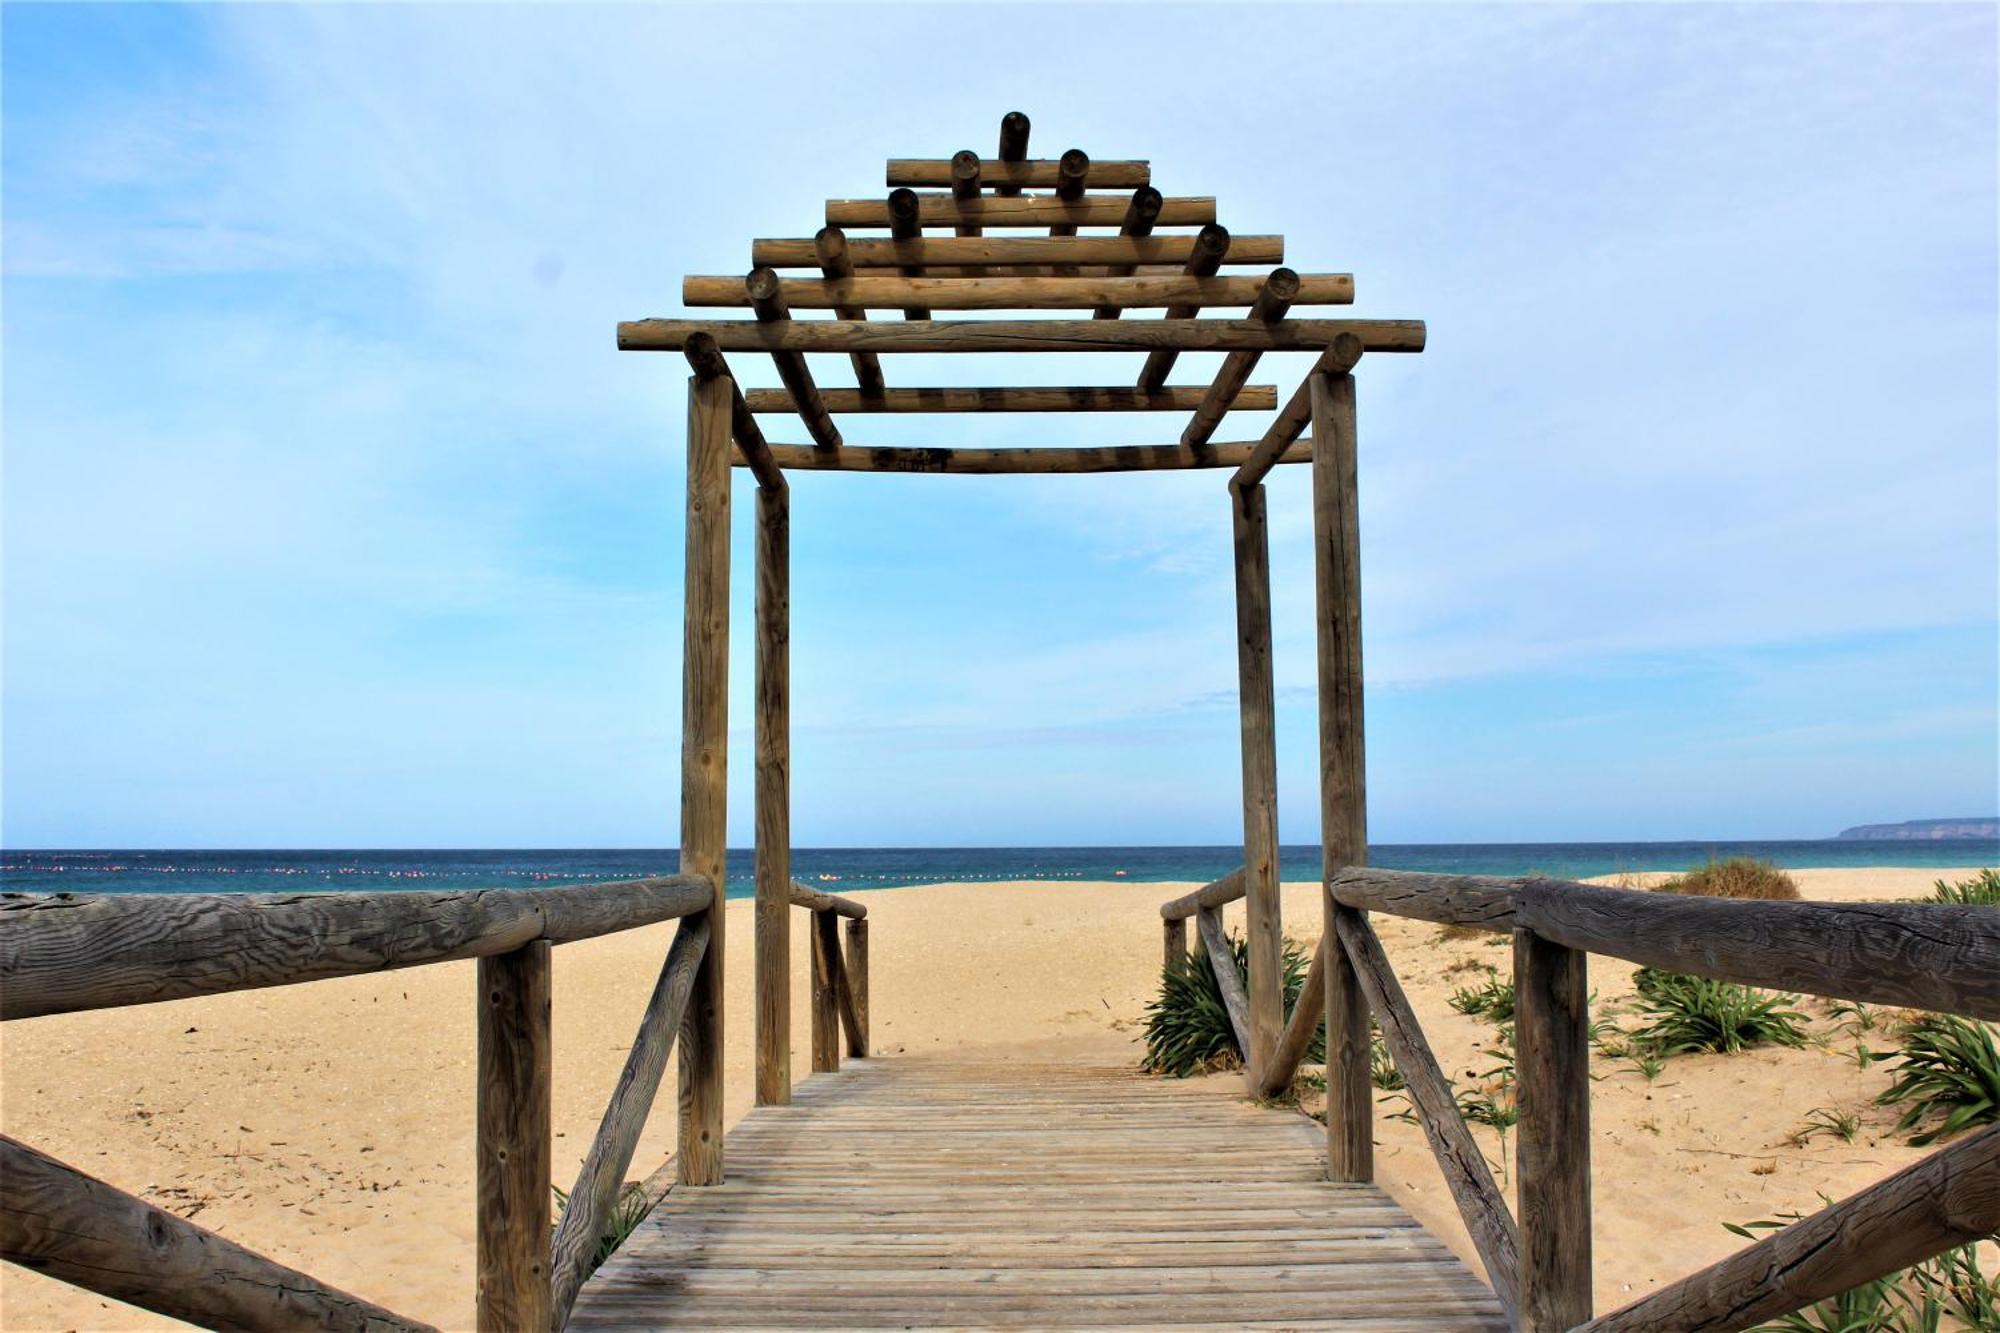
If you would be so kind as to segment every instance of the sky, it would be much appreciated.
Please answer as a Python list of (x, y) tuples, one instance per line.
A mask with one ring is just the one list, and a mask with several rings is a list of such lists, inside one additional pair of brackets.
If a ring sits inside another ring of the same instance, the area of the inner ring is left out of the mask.
[[(682, 274), (745, 272), (751, 237), (812, 235), (824, 198), (880, 195), (884, 158), (991, 149), (1002, 112), (1029, 113), (1036, 156), (1148, 157), (1164, 193), (1213, 194), (1233, 230), (1284, 233), (1293, 268), (1356, 274), (1355, 316), (1427, 320), (1422, 356), (1368, 358), (1358, 372), (1370, 827), (1375, 842), (1821, 837), (1855, 823), (1994, 813), (2000, 759), (2000, 475), (1996, 475), (1996, 12), (1991, 6), (1001, 7), (6, 6), (0, 13), (4, 243), (4, 819), (8, 847), (660, 847), (677, 841), (685, 363), (613, 350), (617, 320), (676, 313)], [(799, 846), (1227, 844), (1242, 833), (1226, 473), (1080, 477), (795, 476), (793, 483), (793, 839)], [(1281, 468), (1270, 483), (1282, 839), (1318, 838), (1308, 469)], [(1174, 414), (1111, 417), (847, 417), (850, 442), (984, 445), (1172, 441)], [(750, 491), (737, 474), (729, 819), (733, 846), (750, 840)], [(1137, 358), (892, 358), (892, 384), (1131, 382)], [(1289, 393), (1310, 358), (1269, 355), (1252, 379)], [(1269, 418), (1242, 413), (1217, 438), (1255, 439)], [(1216, 358), (1184, 356), (1176, 382), (1205, 383)], [(771, 367), (736, 357), (746, 385), (776, 384)]]

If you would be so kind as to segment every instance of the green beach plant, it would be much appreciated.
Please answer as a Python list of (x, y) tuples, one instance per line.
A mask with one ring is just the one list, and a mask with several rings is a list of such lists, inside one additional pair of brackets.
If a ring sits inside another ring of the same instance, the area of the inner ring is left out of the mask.
[[(1211, 968), (1200, 958), (1190, 954), (1163, 971), (1159, 996), (1147, 1006), (1145, 1019), (1146, 1051), (1141, 1067), (1147, 1072), (1182, 1078), (1212, 1069), (1240, 1066), (1242, 1059), (1221, 993)], [(1299, 945), (1287, 938), (1282, 953), (1286, 1013), (1296, 1006), (1310, 960)], [(1247, 973), (1247, 941), (1231, 934), (1228, 941), (1239, 973)], [(1307, 1063), (1324, 1063), (1324, 1025), (1303, 1058)]]
[(1925, 1146), (1974, 1126), (2000, 1121), (2000, 1049), (1996, 1049), (1992, 1025), (1951, 1015), (1933, 1015), (1911, 1027), (1895, 1057), (1899, 1062), (1894, 1082), (1877, 1099), (1883, 1105), (1909, 1104), (1895, 1130), (1907, 1131), (1934, 1117), (1942, 1117), (1937, 1124), (1910, 1137), (1912, 1146)]
[(1487, 980), (1479, 986), (1458, 988), (1448, 999), (1451, 1008), (1462, 1014), (1486, 1019), (1497, 1024), (1511, 1021), (1514, 1015), (1515, 989), (1512, 979), (1502, 981), (1494, 970), (1489, 969)]
[(1796, 883), (1790, 876), (1770, 862), (1744, 857), (1736, 857), (1719, 861), (1713, 860), (1659, 885), (1655, 891), (1682, 895), (1765, 900), (1798, 900), (1800, 896)]
[(1821, 1106), (1808, 1112), (1800, 1129), (1793, 1132), (1790, 1139), (1794, 1145), (1803, 1147), (1816, 1137), (1825, 1134), (1830, 1134), (1849, 1144), (1856, 1142), (1861, 1122), (1857, 1115)]
[(2000, 907), (2000, 870), (1985, 867), (1972, 878), (1952, 883), (1941, 879), (1936, 881), (1932, 901), (1944, 904)]
[(1641, 996), (1640, 1009), (1651, 1017), (1636, 1035), (1662, 1055), (1708, 1052), (1726, 1054), (1761, 1045), (1801, 1046), (1806, 1042), (1805, 1015), (1789, 1007), (1797, 997), (1764, 992), (1737, 984), (1643, 967), (1635, 978)]
[[(1954, 1327), (1981, 1333), (2000, 1331), (2000, 1280), (1984, 1271), (1977, 1244), (1949, 1250), (1918, 1265), (1860, 1284), (1806, 1308), (1758, 1326), (1751, 1333), (1939, 1333), (1947, 1316), (1955, 1321)], [(1775, 1219), (1723, 1224), (1729, 1232), (1751, 1240), (1800, 1220), (1801, 1214), (1789, 1213)]]

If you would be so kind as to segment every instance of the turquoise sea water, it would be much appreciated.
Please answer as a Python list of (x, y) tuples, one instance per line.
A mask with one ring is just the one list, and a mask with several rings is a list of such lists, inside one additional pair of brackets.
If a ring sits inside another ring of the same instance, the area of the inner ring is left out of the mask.
[[(671, 873), (678, 863), (676, 850), (14, 850), (0, 853), (0, 887), (13, 891), (137, 892), (370, 890), (530, 887)], [(1383, 845), (1370, 847), (1371, 864), (1388, 868), (1505, 875), (1538, 874), (1575, 879), (1629, 871), (1683, 870), (1714, 857), (1753, 856), (1790, 868), (1858, 866), (1950, 867), (2000, 865), (2000, 839), (1926, 842), (1845, 840)], [(1056, 881), (1207, 882), (1242, 863), (1240, 847), (1187, 847), (795, 849), (794, 878), (842, 892), (937, 882)], [(1287, 880), (1316, 879), (1320, 860), (1317, 845), (1282, 848), (1280, 869)], [(729, 896), (751, 894), (751, 853), (734, 849), (729, 855)]]

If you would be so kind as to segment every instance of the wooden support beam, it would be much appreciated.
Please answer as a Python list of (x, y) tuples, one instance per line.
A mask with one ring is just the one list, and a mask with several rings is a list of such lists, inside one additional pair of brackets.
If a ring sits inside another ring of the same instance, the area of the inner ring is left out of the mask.
[(1205, 955), (1217, 982), (1239, 1051), (1248, 1066), (1252, 1040), (1251, 1017), (1241, 975), (1238, 971), (1234, 953), (1225, 934), (1219, 909), (1204, 908), (1196, 913), (1197, 928), (1203, 942)]
[[(886, 203), (887, 221), (893, 240), (901, 242), (918, 239), (921, 235), (920, 208), (917, 194), (907, 189), (898, 189), (891, 192)], [(907, 305), (903, 311), (905, 320), (929, 320), (930, 310), (919, 305)], [(906, 264), (898, 270), (905, 279), (921, 276), (921, 269), (914, 265)]]
[(1163, 921), (1163, 968), (1170, 971), (1187, 957), (1188, 949), (1187, 920), (1184, 916)]
[[(157, 1207), (8, 1136), (0, 1135), (0, 1259), (115, 1300), (205, 1328), (283, 1330), (292, 1333), (397, 1333), (431, 1328), (326, 1284)], [(117, 1316), (96, 1315), (92, 1322), (100, 1326), (123, 1323)]]
[[(848, 311), (919, 305), (926, 309), (953, 310), (1140, 308), (1177, 307), (1267, 307), (1274, 277), (1210, 276), (932, 277), (865, 276), (840, 279), (780, 278), (770, 269), (758, 269), (773, 276), (777, 309), (834, 309), (843, 319), (854, 318)], [(693, 308), (751, 306), (756, 300), (742, 279), (718, 275), (690, 275), (683, 279), (682, 304)], [(1293, 305), (1351, 304), (1354, 288), (1352, 274), (1293, 275), (1284, 281)]]
[(858, 1058), (867, 1058), (870, 1052), (869, 1013), (868, 920), (862, 917), (849, 919), (845, 922), (846, 954), (842, 972), (847, 1000), (849, 1055)]
[(1161, 907), (1161, 916), (1168, 921), (1191, 917), (1200, 911), (1218, 909), (1243, 897), (1245, 893), (1245, 875), (1242, 867), (1182, 897), (1170, 901)]
[(1522, 1333), (1562, 1333), (1590, 1319), (1592, 1308), (1592, 1239), (1589, 1038), (1587, 955), (1518, 929), (1514, 934), (1516, 1053), (1519, 1122), (1516, 1139), (1520, 1248), (1519, 1314)]
[(813, 911), (830, 912), (850, 920), (863, 919), (868, 915), (866, 907), (854, 899), (821, 892), (794, 881), (791, 887), (790, 901), (792, 905)]
[[(997, 156), (1005, 169), (1019, 169), (1025, 165), (1031, 126), (1029, 118), (1023, 113), (1016, 111), (1004, 114), (1001, 122), (997, 150)], [(1023, 184), (1010, 181), (996, 184), (994, 194), (1004, 197), (1019, 196)]]
[(839, 1069), (841, 1036), (838, 999), (840, 960), (837, 918), (832, 912), (814, 911), (811, 916), (811, 1072), (835, 1072)]
[[(1251, 238), (1232, 238), (1227, 229), (1216, 224), (1201, 228), (1184, 262), (1183, 273), (1190, 278), (1206, 278), (1215, 274), (1228, 255), (1245, 251)], [(1173, 349), (1158, 349), (1149, 353), (1137, 382), (1140, 389), (1157, 389), (1163, 386), (1179, 354)], [(1184, 303), (1168, 307), (1164, 317), (1171, 319), (1193, 319), (1200, 311), (1200, 303)]]
[[(910, 193), (915, 202), (915, 222), (918, 227), (955, 227), (968, 221), (989, 228), (1120, 226), (1128, 204), (1121, 195), (1063, 194), (1058, 194), (1017, 197), (983, 196), (975, 200), (959, 200), (949, 193)], [(825, 222), (844, 227), (888, 228), (893, 224), (892, 204), (880, 199), (830, 199), (826, 203)], [(1216, 221), (1216, 199), (1205, 196), (1165, 196), (1156, 223), (1161, 226), (1200, 226)], [(1074, 233), (1052, 231), (1053, 236)]]
[[(1223, 361), (1207, 394), (1183, 434), (1182, 442), (1191, 446), (1202, 444), (1212, 436), (1260, 359), (1261, 353), (1255, 349), (1231, 352)], [(1286, 268), (1274, 269), (1265, 281), (1250, 311), (1250, 319), (1268, 322), (1281, 321), (1301, 292), (1301, 283), (1297, 274)]]
[[(1121, 236), (1141, 237), (1151, 233), (1162, 206), (1162, 197), (1158, 191), (1147, 185), (1135, 191), (1120, 229)], [(1099, 305), (1093, 316), (1098, 319), (1117, 319), (1121, 313), (1121, 307), (1115, 304)], [(1117, 265), (1107, 270), (1102, 276), (1111, 277), (1130, 276), (1137, 265)]]
[(677, 930), (623, 1069), (571, 1191), (550, 1248), (550, 1327), (558, 1331), (565, 1325), (606, 1229), (641, 1134), (648, 1118), (708, 940), (707, 920), (695, 917)]
[[(821, 400), (829, 412), (862, 414), (1183, 411), (1196, 408), (1206, 391), (1203, 387), (1185, 386), (1149, 391), (1121, 386), (1023, 386), (1019, 387), (910, 387), (870, 394), (865, 391), (821, 388)], [(752, 413), (794, 413), (797, 407), (789, 392), (781, 389), (754, 389), (747, 391), (747, 406)], [(1239, 395), (1237, 406), (1246, 410), (1268, 410), (1278, 405), (1274, 385), (1247, 386)]]
[(476, 1326), (485, 1333), (550, 1327), (550, 1244), (552, 1120), (550, 944), (537, 940), (512, 952), (478, 960), (476, 1143)]
[(1261, 486), (1246, 487), (1230, 486), (1237, 628), (1242, 818), (1251, 1041), (1245, 1063), (1254, 1084), (1269, 1065), (1284, 1023), (1283, 937), (1279, 880), (1275, 714), (1275, 693), (1272, 662), (1271, 594), (1265, 493)]
[[(1255, 446), (1252, 442), (1209, 444), (1197, 449), (1175, 444), (1069, 448), (1055, 447), (1008, 447), (988, 449), (847, 446), (832, 452), (812, 446), (773, 444), (773, 456), (782, 468), (803, 470), (981, 475), (1006, 474), (1066, 474), (1238, 467)], [(1301, 464), (1312, 459), (1310, 441), (1301, 441), (1280, 462)]]
[(1111, 321), (1042, 319), (881, 322), (832, 320), (778, 321), (643, 319), (618, 324), (618, 347), (630, 351), (680, 351), (696, 333), (709, 333), (723, 352), (849, 352), (965, 354), (991, 352), (1128, 352), (1170, 348), (1181, 351), (1325, 351), (1341, 333), (1354, 333), (1368, 352), (1421, 352), (1426, 331), (1422, 321), (1368, 320), (1175, 320)]
[[(1364, 742), (1361, 703), (1360, 600), (1355, 429), (1351, 378), (1313, 376), (1314, 436), (1312, 483), (1314, 523), (1322, 877), (1324, 887), (1343, 866), (1365, 864), (1367, 857)], [(1328, 950), (1326, 996), (1329, 1174), (1334, 1180), (1369, 1180), (1373, 1176), (1372, 1093), (1368, 1012), (1360, 980), (1346, 952)], [(1323, 939), (1336, 939), (1342, 923), (1354, 915), (1322, 888)]]
[(756, 1050), (755, 1095), (757, 1104), (788, 1104), (791, 1094), (791, 892), (790, 847), (789, 488), (764, 486), (757, 492), (755, 564), (754, 878), (755, 882), (754, 1018)]
[[(1085, 181), (1089, 168), (1089, 157), (1080, 149), (1073, 148), (1065, 151), (1059, 162), (1057, 183), (1054, 191), (1056, 200), (1066, 205), (1074, 204), (1083, 198)], [(1074, 236), (1077, 232), (1078, 223), (1065, 218), (1051, 222), (1048, 234), (1052, 237)], [(1074, 277), (1080, 271), (1073, 265), (1057, 265), (1053, 271), (1057, 276)]]
[(1576, 1333), (1736, 1333), (1918, 1263), (1954, 1247), (2000, 1235), (2000, 1125), (1976, 1131), (1916, 1163), (1689, 1276), (1581, 1326)]
[[(1144, 236), (1081, 236), (1062, 238), (1009, 236), (969, 238), (930, 236), (902, 239), (873, 237), (847, 238), (847, 252), (856, 271), (913, 266), (937, 276), (936, 266), (1038, 267), (1058, 263), (1166, 268), (1193, 276), (1211, 276), (1222, 264), (1275, 266), (1285, 261), (1283, 236), (1267, 234), (1232, 236), (1227, 230), (1212, 224), (1196, 234), (1155, 234)], [(779, 268), (821, 267), (814, 239), (758, 239), (752, 243), (752, 265)], [(1215, 262), (1190, 268), (1190, 259), (1211, 254)]]
[[(708, 380), (727, 377), (731, 383), (731, 433), (761, 485), (782, 484), (782, 473), (771, 458), (768, 443), (745, 400), (745, 396), (712, 336), (700, 335), (690, 339), (683, 353), (698, 378)], [(787, 402), (793, 401), (788, 393)]]
[[(822, 273), (829, 282), (843, 281), (855, 276), (846, 235), (838, 227), (824, 227), (814, 238), (813, 246)], [(864, 394), (880, 395), (884, 388), (884, 380), (879, 361), (872, 353), (858, 352), (849, 355), (859, 389)], [(866, 320), (866, 307), (850, 304), (835, 307), (836, 315), (842, 320)]]
[[(1260, 484), (1273, 462), (1300, 437), (1311, 418), (1311, 395), (1313, 378), (1320, 374), (1348, 374), (1363, 355), (1362, 341), (1354, 335), (1342, 335), (1324, 352), (1261, 439), (1257, 449), (1236, 474), (1234, 483), (1240, 485)], [(1252, 407), (1239, 392), (1235, 406), (1248, 410)]]
[[(990, 186), (995, 194), (1017, 195), (1021, 188), (1048, 189), (1058, 184), (1060, 163), (1053, 159), (1007, 161), (1000, 159), (979, 159), (974, 153), (982, 186)], [(949, 159), (889, 159), (884, 183), (889, 187), (944, 188), (953, 184), (956, 157)], [(1150, 162), (1145, 160), (1091, 160), (1085, 183), (1090, 188), (1109, 190), (1136, 188), (1150, 184)]]
[[(800, 408), (801, 419), (817, 444), (828, 449), (840, 447), (841, 435), (819, 397), (818, 390), (804, 356), (796, 352), (772, 352), (772, 359), (782, 382)], [(742, 289), (759, 322), (770, 324), (790, 324), (790, 314), (779, 278), (773, 270), (761, 268), (752, 271), (744, 280)]]
[(1354, 968), (1383, 1035), (1446, 1182), (1497, 1295), (1512, 1316), (1519, 1287), (1519, 1239), (1511, 1215), (1479, 1147), (1462, 1118), (1450, 1082), (1441, 1071), (1378, 938), (1364, 916), (1344, 907), (1338, 915), (1335, 935)]
[(711, 934), (679, 1035), (677, 1164), (683, 1185), (718, 1185), (723, 1179), (726, 834), (731, 451), (728, 410), (733, 382), (695, 380), (690, 383), (687, 459), (680, 859), (682, 872), (702, 875), (713, 888), (706, 918)]
[(1324, 1027), (1325, 963), (1326, 948), (1324, 942), (1315, 952), (1303, 983), (1299, 997), (1290, 1014), (1270, 1061), (1259, 1070), (1255, 1093), (1265, 1097), (1277, 1097), (1288, 1088), (1314, 1037)]

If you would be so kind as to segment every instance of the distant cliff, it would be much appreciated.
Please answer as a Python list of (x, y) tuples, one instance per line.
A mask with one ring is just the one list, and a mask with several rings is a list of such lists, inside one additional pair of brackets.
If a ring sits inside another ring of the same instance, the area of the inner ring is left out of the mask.
[(1991, 838), (2000, 837), (2000, 818), (1974, 818), (1914, 820), (1891, 824), (1874, 824), (1851, 827), (1837, 835), (1838, 839), (1851, 840), (1933, 840)]

